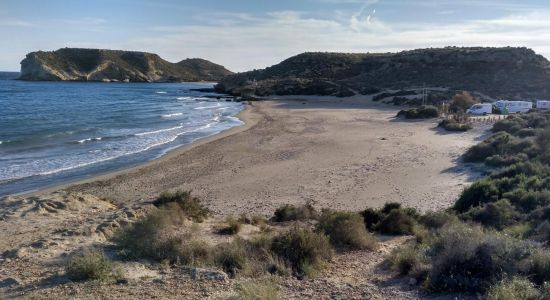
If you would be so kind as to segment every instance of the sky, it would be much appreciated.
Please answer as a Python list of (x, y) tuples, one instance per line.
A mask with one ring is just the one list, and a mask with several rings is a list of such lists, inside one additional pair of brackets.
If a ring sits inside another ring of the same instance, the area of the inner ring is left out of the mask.
[(264, 68), (297, 54), (308, 51), (353, 52), (391, 52), (420, 48), (452, 46), (525, 46), (550, 59), (550, 0), (509, 1), (505, 0), (179, 0), (50, 0), (46, 1), (24, 0), (0, 0), (0, 71), (18, 71), (22, 60), (28, 52), (54, 50), (64, 47), (99, 48), (146, 51), (156, 53), (165, 59), (174, 62), (187, 58), (199, 57), (221, 64), (233, 71), (243, 71)]

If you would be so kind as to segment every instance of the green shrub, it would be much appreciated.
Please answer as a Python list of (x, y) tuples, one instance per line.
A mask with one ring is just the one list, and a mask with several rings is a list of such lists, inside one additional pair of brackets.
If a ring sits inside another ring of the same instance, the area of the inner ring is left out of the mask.
[(499, 197), (499, 190), (493, 181), (485, 179), (477, 181), (469, 187), (464, 190), (459, 198), (454, 205), (453, 209), (459, 212), (464, 212), (472, 207), (482, 205), (482, 204), (496, 201)]
[(235, 277), (238, 272), (247, 268), (247, 265), (249, 254), (247, 247), (246, 242), (242, 240), (237, 238), (231, 242), (218, 245), (215, 250), (215, 261), (216, 265), (221, 267), (230, 277)]
[(472, 129), (474, 127), (469, 123), (463, 123), (448, 119), (443, 119), (437, 126), (443, 128), (448, 131), (459, 132), (464, 132)]
[(529, 137), (531, 137), (536, 136), (537, 130), (532, 128), (524, 128), (516, 132), (515, 133), (514, 135), (522, 138)]
[(197, 222), (201, 222), (208, 217), (209, 213), (208, 209), (202, 206), (199, 198), (193, 197), (189, 191), (177, 191), (173, 193), (166, 192), (162, 193), (153, 203), (156, 207), (168, 206), (166, 205), (176, 204), (180, 207), (182, 212), (188, 217)]
[(486, 204), (478, 209), (472, 210), (468, 213), (474, 221), (478, 222), (486, 226), (495, 228), (500, 230), (504, 228), (517, 222), (520, 216), (519, 214), (510, 203), (508, 200), (504, 199), (496, 202)]
[(347, 247), (353, 249), (368, 249), (373, 250), (377, 248), (377, 242), (374, 236), (367, 231), (362, 217), (358, 213), (329, 211), (327, 210), (321, 214), (317, 228), (318, 230), (323, 232), (329, 236), (332, 244), (338, 247)]
[(502, 278), (509, 275), (518, 274), (522, 268), (522, 262), (530, 256), (531, 247), (526, 243), (499, 234), (485, 232), (477, 226), (456, 223), (451, 225), (444, 226), (435, 236), (431, 250), (432, 267), (428, 276), (428, 282), (431, 290), (456, 292), (467, 291), (483, 293)]
[(545, 249), (539, 249), (534, 252), (530, 259), (531, 266), (529, 272), (534, 282), (540, 285), (550, 281), (550, 252)]
[(515, 277), (511, 279), (506, 279), (491, 287), (487, 293), (486, 299), (491, 300), (536, 300), (541, 299), (541, 294), (537, 288), (526, 278), (519, 277)]
[(253, 282), (250, 281), (246, 282), (238, 283), (236, 286), (237, 295), (228, 298), (231, 300), (275, 300), (279, 299), (277, 287), (273, 283), (267, 282)]
[(112, 277), (113, 267), (111, 262), (102, 251), (95, 249), (87, 249), (83, 251), (73, 254), (69, 259), (65, 269), (67, 275), (71, 280), (76, 281), (97, 280), (104, 281)]
[(181, 239), (171, 234), (174, 229), (183, 225), (185, 217), (178, 206), (173, 206), (169, 208), (165, 207), (161, 208), (150, 213), (143, 218), (121, 229), (114, 235), (113, 240), (119, 248), (122, 255), (132, 259), (147, 258), (155, 259), (160, 261), (166, 259), (174, 261), (180, 256), (179, 247), (181, 243)]
[(408, 235), (414, 233), (415, 223), (414, 218), (403, 209), (393, 209), (376, 225), (376, 230), (384, 234), (395, 235), (399, 235), (403, 234)]
[(383, 215), (386, 215), (395, 209), (401, 209), (402, 207), (401, 203), (395, 202), (388, 202), (384, 204), (380, 211)]
[(368, 208), (361, 212), (362, 216), (366, 227), (367, 228), (372, 231), (376, 228), (375, 227), (384, 216), (384, 214), (380, 211), (372, 208)]
[(486, 140), (470, 148), (464, 155), (464, 160), (467, 162), (482, 162), (487, 158), (491, 156), (501, 154), (505, 154), (507, 147), (515, 138), (509, 134), (505, 132), (499, 132), (494, 135)]
[(274, 238), (271, 247), (273, 252), (289, 263), (296, 272), (303, 274), (310, 267), (317, 269), (323, 266), (325, 262), (331, 259), (334, 251), (330, 243), (329, 237), (322, 233), (317, 233), (305, 228), (295, 226), (288, 231), (279, 235)]
[(404, 246), (394, 249), (389, 255), (386, 259), (385, 263), (389, 265), (392, 270), (397, 272), (401, 275), (408, 275), (413, 277), (419, 280), (424, 280), (427, 276), (429, 269), (428, 260), (421, 249), (416, 248), (414, 244), (409, 244)]
[(525, 121), (521, 118), (513, 116), (511, 116), (503, 120), (496, 122), (493, 126), (493, 132), (506, 132), (510, 134), (513, 134), (519, 131), (527, 126), (527, 122)]
[(303, 220), (316, 219), (318, 216), (318, 214), (314, 207), (308, 203), (302, 206), (286, 205), (280, 207), (275, 211), (273, 219), (276, 222), (283, 222), (290, 221)]
[(490, 166), (499, 167), (509, 166), (518, 163), (527, 161), (530, 158), (524, 153), (519, 153), (515, 155), (494, 155), (489, 157), (485, 159), (485, 163)]
[(439, 117), (439, 111), (436, 107), (432, 106), (424, 106), (417, 108), (413, 108), (406, 110), (402, 110), (398, 112), (397, 117), (404, 117), (407, 119), (422, 119), (435, 118)]
[(419, 218), (419, 222), (423, 225), (430, 229), (438, 229), (451, 222), (455, 222), (459, 220), (456, 215), (443, 211), (434, 211), (436, 212), (431, 211), (426, 213)]

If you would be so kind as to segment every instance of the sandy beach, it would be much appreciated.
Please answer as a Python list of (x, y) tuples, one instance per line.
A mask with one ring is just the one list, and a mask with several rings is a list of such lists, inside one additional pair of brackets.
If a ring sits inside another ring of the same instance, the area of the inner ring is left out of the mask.
[(283, 97), (275, 101), (254, 102), (240, 116), (247, 124), (175, 151), (167, 156), (143, 166), (69, 187), (68, 191), (95, 195), (121, 203), (149, 201), (164, 191), (191, 190), (217, 213), (222, 215), (252, 212), (269, 214), (281, 204), (300, 204), (309, 201), (320, 207), (355, 210), (380, 206), (389, 201), (394, 201), (423, 210), (437, 209), (451, 205), (463, 188), (475, 175), (466, 167), (457, 164), (460, 155), (481, 136), (480, 130), (461, 134), (448, 134), (437, 129), (434, 122), (395, 120), (396, 108), (357, 98), (341, 99), (301, 97), (297, 100)]
[[(467, 148), (486, 136), (485, 126), (478, 127), (467, 133), (446, 133), (437, 128), (436, 120), (422, 121), (407, 121), (394, 119), (398, 108), (373, 102), (363, 98), (283, 97), (266, 101), (252, 102), (239, 116), (245, 124), (175, 150), (161, 158), (138, 167), (94, 178), (87, 181), (25, 195), (3, 197), (0, 202), (0, 277), (19, 279), (18, 288), (9, 290), (9, 297), (28, 294), (47, 298), (54, 295), (79, 295), (78, 286), (64, 284), (63, 260), (76, 250), (93, 245), (109, 246), (109, 239), (118, 228), (136, 220), (151, 208), (151, 202), (163, 191), (192, 190), (214, 214), (212, 220), (203, 225), (204, 235), (219, 240), (209, 227), (223, 221), (224, 216), (244, 213), (270, 216), (276, 208), (284, 204), (312, 203), (318, 208), (357, 210), (380, 206), (393, 200), (424, 211), (450, 207), (465, 186), (479, 175), (470, 167), (460, 162), (460, 156)], [(378, 267), (387, 253), (402, 243), (403, 239), (381, 241), (381, 250), (374, 253), (338, 257), (325, 272), (334, 282), (308, 282), (308, 289), (321, 296), (341, 288), (349, 270), (342, 267), (342, 260), (351, 265), (362, 266), (366, 273), (358, 277), (366, 279), (353, 285), (361, 285), (360, 289), (344, 290), (343, 294), (363, 293), (365, 288), (382, 298), (417, 299), (415, 292), (402, 294), (402, 287), (388, 289), (379, 279), (392, 277), (386, 272), (380, 272)], [(132, 294), (132, 285), (111, 287), (94, 286), (89, 288), (100, 294), (110, 297), (131, 295), (135, 297), (174, 297), (154, 281), (164, 277), (166, 284), (185, 285), (189, 288), (177, 297), (201, 299), (205, 295), (213, 295), (227, 286), (209, 283), (206, 293), (203, 285), (173, 270), (166, 276), (156, 265), (141, 262), (124, 264), (124, 268), (137, 284), (148, 286)], [(302, 297), (295, 288), (284, 288), (285, 297), (298, 299)], [(302, 285), (295, 279), (290, 279), (281, 285)]]

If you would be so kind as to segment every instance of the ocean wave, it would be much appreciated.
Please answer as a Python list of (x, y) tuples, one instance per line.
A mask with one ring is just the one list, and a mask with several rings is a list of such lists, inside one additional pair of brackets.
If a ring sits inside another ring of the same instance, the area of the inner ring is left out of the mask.
[(166, 114), (161, 116), (164, 118), (169, 118), (177, 116), (180, 116), (184, 114), (182, 113), (173, 113), (171, 114)]
[(94, 138), (88, 138), (77, 141), (80, 145), (81, 144), (88, 142), (94, 141), (98, 141), (102, 140), (102, 137), (98, 137)]
[(162, 91), (158, 91), (154, 93), (161, 94), (165, 94), (168, 92)]
[(201, 106), (193, 108), (196, 110), (201, 110), (208, 109), (217, 108), (221, 107), (221, 104), (218, 103), (217, 105), (213, 106)]
[(177, 126), (169, 128), (156, 130), (147, 132), (137, 133), (136, 132), (135, 136), (141, 136), (154, 134), (163, 132), (172, 131), (178, 129), (180, 129), (184, 127), (183, 125), (178, 125), (180, 126)]

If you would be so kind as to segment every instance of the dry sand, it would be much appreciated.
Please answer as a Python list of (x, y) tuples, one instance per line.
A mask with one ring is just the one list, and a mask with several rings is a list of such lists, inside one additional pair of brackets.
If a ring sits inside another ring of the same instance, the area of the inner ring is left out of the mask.
[(359, 99), (306, 98), (302, 101), (283, 99), (276, 101), (255, 102), (241, 117), (246, 120), (247, 126), (212, 138), (197, 145), (180, 150), (147, 165), (69, 188), (69, 190), (87, 193), (124, 203), (154, 199), (160, 192), (180, 189), (191, 190), (218, 214), (233, 214), (253, 211), (268, 214), (282, 204), (299, 204), (310, 200), (318, 206), (339, 209), (359, 210), (369, 206), (380, 206), (389, 201), (395, 201), (424, 210), (437, 209), (451, 205), (466, 184), (476, 175), (457, 162), (461, 154), (481, 137), (481, 130), (458, 134), (449, 134), (437, 129), (434, 121), (406, 121), (394, 119), (396, 108)]

